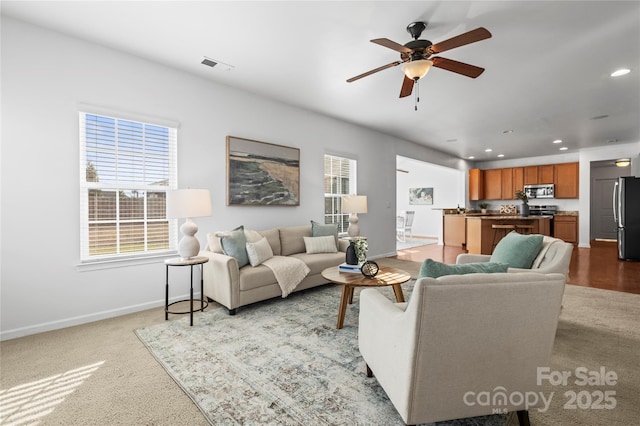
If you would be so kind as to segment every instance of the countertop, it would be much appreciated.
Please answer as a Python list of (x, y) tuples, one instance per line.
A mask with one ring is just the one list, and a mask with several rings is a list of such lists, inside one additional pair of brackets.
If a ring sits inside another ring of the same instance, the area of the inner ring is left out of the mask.
[(496, 220), (533, 220), (552, 219), (554, 216), (536, 215), (530, 215), (525, 217), (518, 215), (464, 215), (469, 219), (473, 219)]

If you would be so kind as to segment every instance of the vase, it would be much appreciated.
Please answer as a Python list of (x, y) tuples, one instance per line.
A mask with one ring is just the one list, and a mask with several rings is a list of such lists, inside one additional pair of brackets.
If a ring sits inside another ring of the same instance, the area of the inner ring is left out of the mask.
[(355, 242), (353, 241), (352, 240), (346, 250), (346, 263), (350, 265), (357, 265), (358, 263), (358, 259), (355, 248)]
[(530, 209), (529, 211), (529, 206), (527, 203), (523, 203), (521, 209), (521, 216), (524, 217), (528, 217), (529, 215)]

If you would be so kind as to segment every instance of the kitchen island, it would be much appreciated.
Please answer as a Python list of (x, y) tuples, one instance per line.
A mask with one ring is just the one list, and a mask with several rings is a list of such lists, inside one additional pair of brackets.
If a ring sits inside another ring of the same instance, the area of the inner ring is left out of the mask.
[[(534, 234), (551, 235), (551, 220), (554, 216), (529, 216), (525, 217), (512, 215), (483, 215), (477, 216), (466, 214), (466, 248), (470, 254), (492, 254), (494, 238), (494, 230), (491, 225), (513, 225), (517, 227), (519, 225), (532, 225), (533, 227), (529, 233)], [(503, 237), (506, 233), (499, 230), (496, 238), (496, 242)]]

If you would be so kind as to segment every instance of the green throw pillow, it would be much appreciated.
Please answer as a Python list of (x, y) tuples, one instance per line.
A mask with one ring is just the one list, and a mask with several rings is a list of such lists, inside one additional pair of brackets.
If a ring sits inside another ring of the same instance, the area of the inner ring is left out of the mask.
[(239, 226), (225, 235), (220, 238), (220, 245), (225, 255), (235, 257), (240, 268), (250, 263), (249, 262), (248, 255), (246, 249), (246, 238), (243, 226)]
[(489, 262), (483, 262), (451, 265), (435, 261), (431, 259), (426, 259), (421, 266), (418, 278), (426, 277), (435, 278), (447, 275), (460, 275), (474, 273), (495, 273), (506, 272), (509, 266), (505, 263)]
[(513, 231), (508, 234), (498, 243), (493, 252), (490, 259), (491, 262), (500, 262), (507, 263), (510, 267), (515, 268), (530, 269), (535, 259), (539, 253), (542, 247), (543, 235), (522, 235)]
[(336, 250), (338, 247), (338, 224), (334, 223), (335, 224), (322, 224), (311, 220), (312, 230), (312, 237), (329, 236), (334, 236), (336, 245)]

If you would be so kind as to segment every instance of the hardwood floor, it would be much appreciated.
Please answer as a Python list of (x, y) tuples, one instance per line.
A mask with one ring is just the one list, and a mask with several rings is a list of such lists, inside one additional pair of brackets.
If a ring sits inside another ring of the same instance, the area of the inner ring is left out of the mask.
[[(622, 261), (617, 258), (617, 247), (616, 242), (591, 241), (591, 248), (574, 248), (571, 261), (568, 282), (570, 284), (631, 293), (640, 294), (640, 262)], [(411, 248), (398, 251), (397, 259), (421, 262), (428, 258), (438, 261), (451, 264), (455, 263), (457, 255), (467, 251), (460, 247), (433, 244), (429, 245)]]

